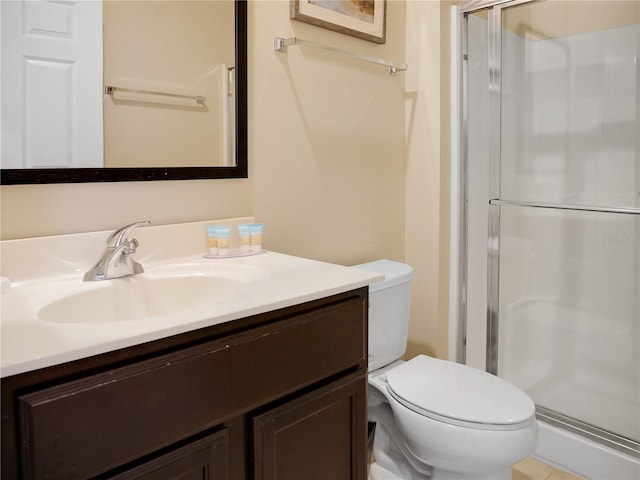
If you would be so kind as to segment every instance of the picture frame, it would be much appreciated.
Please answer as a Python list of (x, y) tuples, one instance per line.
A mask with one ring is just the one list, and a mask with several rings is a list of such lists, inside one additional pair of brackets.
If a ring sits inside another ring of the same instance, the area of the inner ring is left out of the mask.
[(387, 0), (347, 0), (343, 1), (327, 0), (290, 0), (290, 18), (299, 21), (383, 45), (386, 41), (386, 6)]

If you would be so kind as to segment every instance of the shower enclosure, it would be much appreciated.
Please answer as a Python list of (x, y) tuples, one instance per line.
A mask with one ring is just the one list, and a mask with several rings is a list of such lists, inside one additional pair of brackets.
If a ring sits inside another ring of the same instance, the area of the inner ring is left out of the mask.
[[(587, 476), (604, 480), (640, 478), (640, 3), (636, 1), (501, 1), (461, 2), (457, 15), (460, 95), (458, 202), (460, 206), (458, 277), (459, 360), (497, 374), (525, 391), (534, 401), (542, 424), (539, 454), (556, 463)], [(569, 442), (593, 445), (598, 454), (587, 453)], [(596, 456), (605, 452), (613, 457), (611, 465)], [(588, 465), (595, 457), (601, 467)]]

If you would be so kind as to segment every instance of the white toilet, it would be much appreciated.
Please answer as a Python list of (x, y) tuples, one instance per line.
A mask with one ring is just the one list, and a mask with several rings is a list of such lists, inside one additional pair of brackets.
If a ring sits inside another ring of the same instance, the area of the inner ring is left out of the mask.
[(526, 394), (502, 379), (473, 367), (420, 355), (406, 362), (399, 360), (406, 350), (409, 318), (410, 284), (413, 272), (410, 266), (387, 260), (381, 260), (352, 267), (385, 274), (384, 280), (370, 286), (369, 315), (369, 374), (368, 419), (377, 423), (373, 452), (376, 461), (371, 467), (370, 480), (511, 480), (511, 466), (534, 452), (537, 440), (537, 426), (534, 403)]

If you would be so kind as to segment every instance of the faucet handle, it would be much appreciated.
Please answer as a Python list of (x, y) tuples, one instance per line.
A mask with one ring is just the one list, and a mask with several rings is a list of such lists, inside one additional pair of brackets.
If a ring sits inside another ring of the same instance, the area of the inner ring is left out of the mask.
[(126, 244), (124, 248), (124, 253), (128, 254), (132, 254), (135, 253), (139, 245), (139, 243), (137, 239), (133, 238), (126, 241)]
[[(128, 236), (131, 231), (139, 226), (144, 225), (150, 224), (151, 222), (147, 220), (133, 223), (125, 226), (111, 233), (107, 239), (107, 246), (111, 248), (117, 248), (121, 246), (124, 242), (128, 241)], [(137, 240), (133, 239), (133, 241), (128, 244), (126, 248), (132, 250), (127, 253), (134, 253), (138, 245)], [(132, 242), (135, 242), (135, 245), (132, 245)]]

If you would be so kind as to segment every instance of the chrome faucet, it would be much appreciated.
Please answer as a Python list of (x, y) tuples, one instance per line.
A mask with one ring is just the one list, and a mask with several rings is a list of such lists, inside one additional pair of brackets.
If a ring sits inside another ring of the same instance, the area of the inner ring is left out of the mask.
[(98, 261), (83, 277), (84, 282), (112, 279), (142, 273), (144, 272), (143, 267), (130, 256), (137, 251), (136, 250), (139, 244), (137, 240), (128, 238), (130, 232), (137, 227), (143, 225), (150, 224), (150, 221), (140, 221), (123, 227), (111, 233), (107, 239), (107, 245), (102, 256)]

